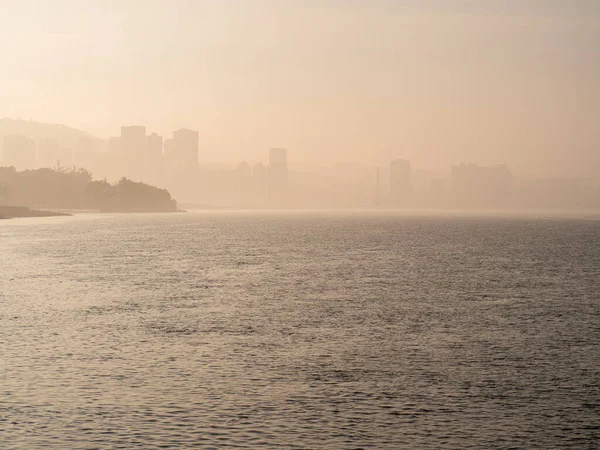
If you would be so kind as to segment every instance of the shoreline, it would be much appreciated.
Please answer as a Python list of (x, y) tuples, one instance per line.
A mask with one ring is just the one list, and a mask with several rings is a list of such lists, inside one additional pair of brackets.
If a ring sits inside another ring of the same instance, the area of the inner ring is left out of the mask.
[(71, 216), (71, 214), (56, 212), (52, 211), (40, 210), (31, 209), (27, 207), (15, 206), (0, 206), (0, 220), (4, 220), (18, 218), (52, 217)]

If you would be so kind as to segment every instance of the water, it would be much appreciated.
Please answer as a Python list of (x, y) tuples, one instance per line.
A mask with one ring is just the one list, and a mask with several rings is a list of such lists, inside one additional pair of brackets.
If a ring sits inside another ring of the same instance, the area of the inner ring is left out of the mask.
[(162, 215), (98, 215), (5, 221), (0, 222), (0, 445), (1, 449), (90, 448), (428, 448), (561, 448), (598, 449), (600, 444), (600, 221), (577, 219), (406, 218), (388, 215), (215, 213)]

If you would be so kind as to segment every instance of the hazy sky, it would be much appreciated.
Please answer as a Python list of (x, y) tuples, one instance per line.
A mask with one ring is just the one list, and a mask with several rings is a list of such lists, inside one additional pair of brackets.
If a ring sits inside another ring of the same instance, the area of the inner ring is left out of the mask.
[(287, 146), (292, 160), (358, 160), (376, 164), (396, 156), (410, 159), (415, 167), (443, 169), (456, 162), (507, 163), (517, 173), (600, 174), (600, 0), (111, 0), (0, 0), (0, 55), (0, 115), (67, 124), (103, 137), (118, 134), (120, 124), (145, 124), (149, 129), (168, 136), (174, 128), (189, 127), (201, 131), (201, 160), (259, 159), (273, 146)]

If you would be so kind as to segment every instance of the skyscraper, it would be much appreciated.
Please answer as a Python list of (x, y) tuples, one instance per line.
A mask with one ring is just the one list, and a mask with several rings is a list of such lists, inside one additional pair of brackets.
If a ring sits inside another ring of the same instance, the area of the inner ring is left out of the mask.
[(148, 156), (154, 160), (161, 160), (163, 153), (163, 138), (155, 133), (151, 133), (153, 134), (147, 136), (146, 141), (146, 152)]
[(194, 170), (198, 168), (199, 150), (199, 132), (197, 131), (186, 129), (181, 129), (173, 132), (173, 158), (176, 166), (181, 169), (190, 170)]
[(390, 192), (392, 203), (396, 206), (408, 206), (412, 196), (411, 166), (409, 161), (400, 159), (390, 161)]

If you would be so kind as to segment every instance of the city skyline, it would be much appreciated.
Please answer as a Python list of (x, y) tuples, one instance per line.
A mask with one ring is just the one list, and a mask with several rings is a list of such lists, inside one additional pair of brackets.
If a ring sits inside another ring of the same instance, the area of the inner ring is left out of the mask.
[(217, 206), (252, 208), (347, 207), (413, 209), (426, 208), (431, 209), (516, 210), (539, 209), (590, 210), (599, 209), (600, 183), (592, 178), (568, 177), (527, 178), (516, 176), (506, 164), (484, 165), (468, 162), (457, 162), (442, 173), (430, 172), (414, 166), (409, 159), (395, 158), (387, 162), (383, 172), (387, 181), (381, 182), (381, 167), (365, 164), (334, 166), (329, 169), (310, 167), (288, 162), (288, 149), (275, 147), (265, 150), (263, 161), (244, 161), (214, 166), (202, 161), (198, 130), (175, 129), (168, 138), (151, 132), (143, 125), (125, 125), (120, 127), (120, 135), (106, 140), (93, 140), (86, 136), (78, 136), (75, 148), (70, 148), (57, 138), (41, 137), (34, 138), (23, 135), (3, 135), (0, 166), (23, 169), (79, 167), (89, 170), (96, 176), (115, 182), (123, 177), (167, 189), (184, 202)]
[(245, 2), (123, 1), (118, 8), (102, 2), (24, 0), (3, 13), (0, 31), (3, 53), (10, 62), (0, 74), (2, 97), (0, 117), (18, 117), (71, 125), (107, 139), (121, 123), (142, 124), (163, 137), (176, 128), (198, 129), (207, 161), (259, 160), (263, 148), (280, 145), (303, 150), (294, 156), (307, 161), (360, 161), (380, 165), (399, 156), (410, 160), (417, 166), (439, 170), (462, 160), (488, 165), (507, 163), (516, 173), (535, 176), (552, 175), (593, 176), (600, 171), (596, 118), (600, 115), (600, 93), (596, 85), (600, 75), (600, 3), (593, 1), (491, 1), (428, 0), (349, 2), (326, 0), (315, 2), (252, 0)]
[(2, 377), (0, 450), (117, 448), (362, 449), (599, 449), (600, 379), (600, 0), (0, 0), (0, 182), (0, 329)]
[[(91, 152), (89, 154), (115, 153), (121, 151), (121, 144), (122, 134), (115, 136), (113, 132), (108, 138), (97, 137), (84, 130), (78, 130), (67, 127), (63, 124), (44, 123), (33, 120), (2, 118), (0, 122), (0, 162), (2, 162), (3, 148), (2, 142), (4, 136), (32, 139), (38, 154), (40, 146), (47, 150), (51, 149), (56, 155), (62, 155), (61, 165), (66, 166), (73, 165), (75, 151)], [(179, 127), (166, 135), (161, 135), (144, 125), (119, 125), (114, 130), (133, 129), (144, 130), (145, 135), (144, 143), (153, 138), (160, 141), (159, 145), (165, 158), (173, 148), (174, 141), (173, 136), (179, 132), (193, 132), (193, 146), (197, 146), (198, 164), (222, 164), (226, 165), (237, 164), (244, 161), (254, 164), (263, 161), (263, 149), (254, 149), (245, 154), (241, 153), (237, 159), (208, 159), (212, 149), (202, 146), (202, 132)], [(301, 165), (318, 163), (337, 164), (361, 164), (371, 167), (385, 165), (391, 161), (406, 159), (409, 152), (400, 150), (387, 159), (332, 159), (306, 158), (302, 156), (310, 153), (307, 148), (295, 150), (293, 162)], [(77, 142), (70, 139), (51, 137), (43, 133), (36, 132), (34, 136), (27, 132), (3, 132), (1, 121), (19, 124), (27, 128), (28, 124), (35, 126), (65, 128), (81, 134)], [(481, 159), (474, 158), (462, 160), (452, 160), (443, 165), (417, 165), (418, 169), (440, 174), (450, 174), (454, 165), (469, 164), (488, 166), (510, 166), (507, 161), (487, 162)], [(600, 180), (600, 171), (594, 171), (589, 174), (577, 174), (569, 171), (550, 172), (538, 171), (534, 173), (514, 171), (514, 167), (511, 167), (516, 175), (527, 178), (557, 178), (564, 177)], [(275, 149), (279, 147), (267, 144), (266, 149)], [(44, 167), (52, 166), (48, 160)], [(62, 160), (67, 161), (66, 165), (62, 164)], [(57, 158), (53, 159), (54, 164)]]

